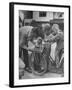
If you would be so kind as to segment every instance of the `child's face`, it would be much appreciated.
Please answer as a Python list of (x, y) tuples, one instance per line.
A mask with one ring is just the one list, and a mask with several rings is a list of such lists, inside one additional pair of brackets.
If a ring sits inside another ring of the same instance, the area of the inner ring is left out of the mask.
[(40, 38), (37, 42), (38, 44), (42, 44), (42, 40)]

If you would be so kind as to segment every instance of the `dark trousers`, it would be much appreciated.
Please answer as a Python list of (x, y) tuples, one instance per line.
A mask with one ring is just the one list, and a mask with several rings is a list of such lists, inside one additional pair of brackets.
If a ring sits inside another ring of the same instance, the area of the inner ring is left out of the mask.
[(29, 68), (29, 64), (28, 55), (28, 51), (25, 49), (23, 49), (23, 50), (24, 62), (27, 68), (28, 66)]
[[(29, 67), (29, 63), (28, 56), (28, 51), (26, 49), (20, 48), (19, 49), (19, 57), (22, 57), (22, 59), (25, 64), (25, 67)], [(22, 56), (22, 55), (23, 55), (24, 56)]]

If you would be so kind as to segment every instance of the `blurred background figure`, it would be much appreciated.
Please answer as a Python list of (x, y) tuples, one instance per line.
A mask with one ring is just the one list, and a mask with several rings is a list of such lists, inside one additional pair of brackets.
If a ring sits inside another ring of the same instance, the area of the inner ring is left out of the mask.
[(21, 11), (19, 11), (19, 28), (23, 26), (24, 26), (24, 13)]
[(44, 33), (44, 37), (45, 39), (49, 37), (47, 36), (49, 36), (51, 32), (51, 28), (50, 24), (46, 24), (42, 25), (42, 26)]

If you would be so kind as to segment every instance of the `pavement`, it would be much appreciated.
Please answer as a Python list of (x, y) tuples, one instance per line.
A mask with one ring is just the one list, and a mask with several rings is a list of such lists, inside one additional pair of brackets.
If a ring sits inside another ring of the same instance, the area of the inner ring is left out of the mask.
[(30, 73), (26, 71), (24, 72), (24, 76), (22, 76), (22, 79), (30, 79), (43, 78), (52, 78), (63, 77), (63, 74), (59, 74), (50, 72), (48, 72), (41, 76), (35, 75), (32, 73)]
[(63, 71), (62, 73), (62, 68), (57, 69), (55, 66), (56, 65), (51, 65), (51, 63), (47, 71), (47, 72), (40, 76), (36, 75), (32, 73), (30, 73), (26, 71), (24, 71), (24, 76), (22, 76), (22, 79), (30, 79), (43, 78), (52, 78), (63, 77), (64, 75)]

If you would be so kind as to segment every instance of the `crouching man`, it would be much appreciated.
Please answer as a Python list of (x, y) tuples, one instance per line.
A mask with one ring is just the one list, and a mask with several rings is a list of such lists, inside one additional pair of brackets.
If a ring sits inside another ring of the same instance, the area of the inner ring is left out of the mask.
[(31, 72), (31, 70), (29, 66), (29, 61), (28, 48), (28, 33), (29, 35), (28, 31), (29, 31), (33, 28), (29, 26), (28, 27), (24, 26), (25, 27), (20, 28), (19, 33), (19, 56), (23, 61), (25, 64), (25, 70)]

